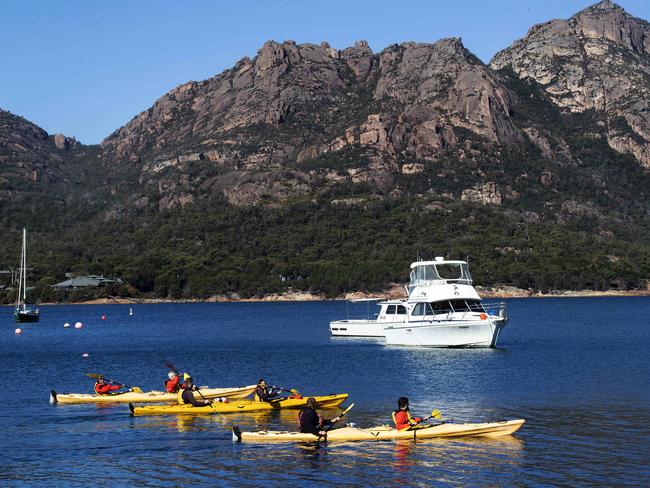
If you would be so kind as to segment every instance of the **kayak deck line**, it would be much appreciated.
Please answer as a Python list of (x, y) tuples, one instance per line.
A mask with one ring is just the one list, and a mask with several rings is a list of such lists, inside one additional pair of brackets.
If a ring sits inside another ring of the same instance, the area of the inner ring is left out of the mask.
[(318, 436), (308, 433), (285, 431), (272, 431), (242, 432), (238, 425), (232, 428), (232, 441), (247, 442), (283, 443), (290, 442), (318, 442), (322, 440), (329, 442), (374, 441), (412, 440), (437, 438), (468, 437), (474, 437), (493, 438), (511, 435), (522, 427), (525, 422), (524, 418), (487, 423), (468, 423), (464, 424), (442, 423), (409, 430), (398, 431), (392, 427), (387, 425), (364, 429), (349, 426), (330, 430), (326, 436)]

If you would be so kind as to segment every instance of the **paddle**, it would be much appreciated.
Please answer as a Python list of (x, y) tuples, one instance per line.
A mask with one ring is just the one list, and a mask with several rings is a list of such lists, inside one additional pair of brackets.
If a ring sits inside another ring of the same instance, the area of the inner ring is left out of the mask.
[(341, 418), (354, 407), (355, 403), (353, 403), (345, 409), (338, 417), (339, 417), (337, 421), (331, 423), (325, 430), (325, 432), (327, 432), (333, 428), (333, 427), (336, 423)]
[[(432, 418), (439, 419), (441, 425), (447, 422), (443, 419), (441, 412), (438, 410), (432, 410), (431, 414), (428, 416), (420, 419), (415, 425), (416, 426), (417, 426), (426, 421), (427, 421)], [(453, 419), (451, 419), (451, 422), (453, 422)], [(439, 424), (435, 424), (433, 425), (437, 425)]]
[(87, 376), (91, 378), (96, 379), (102, 378), (110, 384), (118, 384), (124, 387), (129, 388), (131, 392), (132, 391), (138, 393), (143, 393), (143, 392), (139, 387), (135, 386), (128, 386), (114, 380), (107, 378), (103, 375), (102, 374), (90, 373), (86, 373), (86, 377)]
[(433, 410), (430, 415), (421, 419), (418, 423), (421, 423), (426, 421), (432, 418), (435, 418), (441, 421), (441, 423), (444, 423), (442, 415), (440, 411), (438, 410)]
[(327, 441), (327, 434), (340, 419), (341, 418), (354, 407), (355, 403), (353, 403), (349, 406), (339, 415), (337, 420), (333, 422), (323, 431), (326, 432), (322, 435), (319, 434), (318, 437), (317, 442), (320, 442), (321, 438), (324, 438), (325, 441)]
[[(181, 377), (181, 373), (180, 372), (173, 364), (169, 362), (164, 362), (165, 366), (175, 373), (180, 377)], [(196, 391), (203, 399), (204, 400), (209, 403), (212, 403), (212, 401), (203, 396), (198, 387), (199, 386), (193, 385), (194, 386), (194, 390), (192, 391)]]

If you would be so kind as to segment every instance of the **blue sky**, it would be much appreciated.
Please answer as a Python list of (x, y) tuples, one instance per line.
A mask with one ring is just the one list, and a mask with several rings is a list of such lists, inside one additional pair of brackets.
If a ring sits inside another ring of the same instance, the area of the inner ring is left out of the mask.
[[(280, 0), (276, 1), (118, 0), (99, 2), (84, 0), (7, 0), (0, 11), (0, 45), (2, 57), (0, 72), (0, 107), (27, 118), (51, 133), (61, 132), (88, 144), (99, 142), (176, 85), (192, 80), (206, 79), (230, 67), (241, 57), (254, 57), (258, 48), (268, 39), (319, 43), (324, 40), (340, 50), (360, 39), (366, 39), (375, 52), (391, 44), (407, 41), (432, 42), (444, 37), (462, 37), (465, 46), (486, 63), (497, 52), (523, 36), (532, 25), (555, 18), (566, 18), (595, 2), (588, 0), (493, 0), (369, 1), (365, 0), (316, 2)], [(619, 0), (618, 4), (635, 16), (650, 20), (650, 0)]]

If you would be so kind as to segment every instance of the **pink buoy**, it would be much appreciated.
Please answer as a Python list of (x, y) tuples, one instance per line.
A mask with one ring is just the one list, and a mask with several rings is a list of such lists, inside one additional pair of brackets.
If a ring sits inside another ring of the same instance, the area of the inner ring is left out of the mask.
[(74, 327), (77, 329), (81, 329), (83, 326), (84, 325), (80, 322), (76, 322)]
[(16, 329), (15, 330), (15, 334), (18, 335), (22, 334), (22, 329), (18, 328)]
[(102, 320), (106, 320), (106, 315), (102, 315), (101, 318)]
[(84, 358), (88, 358), (89, 356), (89, 354), (87, 353), (83, 353), (82, 356)]

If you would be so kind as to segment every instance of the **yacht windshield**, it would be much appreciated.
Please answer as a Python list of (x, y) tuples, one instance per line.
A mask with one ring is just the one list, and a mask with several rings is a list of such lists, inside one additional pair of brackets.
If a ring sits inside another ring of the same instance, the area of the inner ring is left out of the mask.
[(418, 265), (413, 268), (410, 274), (410, 279), (411, 285), (415, 285), (420, 282), (431, 281), (442, 281), (469, 284), (473, 283), (467, 264), (463, 262), (457, 262), (455, 263), (430, 263)]

